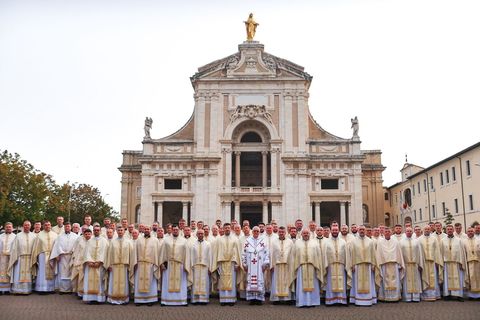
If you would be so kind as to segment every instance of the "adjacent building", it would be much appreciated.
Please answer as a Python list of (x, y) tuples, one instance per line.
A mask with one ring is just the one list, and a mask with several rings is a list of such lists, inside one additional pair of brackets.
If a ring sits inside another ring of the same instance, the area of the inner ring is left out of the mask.
[(385, 190), (385, 197), (387, 205), (385, 207), (385, 218), (388, 223), (396, 223), (403, 224), (409, 221), (415, 225), (424, 225), (431, 221), (437, 221), (444, 222), (448, 214), (452, 215), (454, 223), (459, 222), (467, 226), (480, 221), (480, 143), (477, 143), (427, 168), (423, 168), (406, 162), (401, 171), (401, 181)]

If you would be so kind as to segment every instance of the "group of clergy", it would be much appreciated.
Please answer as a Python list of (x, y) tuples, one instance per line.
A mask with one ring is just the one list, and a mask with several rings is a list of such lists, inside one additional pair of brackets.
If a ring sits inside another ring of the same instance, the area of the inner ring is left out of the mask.
[(22, 231), (15, 234), (11, 223), (4, 224), (5, 232), (0, 235), (0, 293), (30, 294), (33, 290), (40, 294), (56, 293), (72, 293), (88, 303), (128, 304), (131, 298), (136, 305), (152, 305), (160, 300), (162, 305), (207, 304), (212, 296), (218, 296), (221, 306), (234, 305), (238, 299), (246, 299), (252, 304), (263, 304), (267, 295), (273, 304), (284, 303), (304, 307), (332, 304), (370, 306), (380, 301), (434, 301), (441, 298), (462, 300), (466, 298), (480, 299), (480, 224), (469, 228), (463, 234), (461, 224), (447, 225), (444, 229), (440, 223), (431, 223), (423, 228), (397, 225), (393, 228), (339, 225), (336, 221), (324, 228), (311, 221), (305, 229), (300, 219), (284, 228), (274, 221), (266, 225), (262, 223), (250, 229), (249, 221), (224, 223), (218, 220), (211, 228), (200, 221), (187, 224), (184, 219), (164, 229), (157, 224), (135, 226), (124, 219), (116, 225), (106, 218), (103, 227), (87, 215), (82, 226), (63, 221), (59, 216), (55, 227), (48, 221), (32, 230), (30, 221), (24, 221)]

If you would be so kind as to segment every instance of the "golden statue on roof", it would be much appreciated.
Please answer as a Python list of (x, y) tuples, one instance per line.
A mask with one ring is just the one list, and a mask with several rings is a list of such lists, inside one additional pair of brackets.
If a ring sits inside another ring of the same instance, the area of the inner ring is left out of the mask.
[(253, 13), (250, 13), (248, 18), (247, 21), (244, 21), (246, 27), (247, 37), (247, 41), (253, 41), (254, 35), (255, 37), (256, 28), (259, 24), (255, 22), (255, 21), (253, 18)]

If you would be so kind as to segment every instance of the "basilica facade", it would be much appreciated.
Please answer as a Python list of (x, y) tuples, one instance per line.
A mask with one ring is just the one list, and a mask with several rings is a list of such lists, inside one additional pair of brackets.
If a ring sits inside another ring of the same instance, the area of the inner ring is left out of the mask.
[(292, 223), (299, 218), (305, 221), (313, 220), (325, 226), (333, 220), (343, 223), (370, 224), (384, 223), (384, 208), (381, 154), (379, 150), (361, 150), (357, 118), (351, 119), (353, 132), (351, 138), (341, 138), (326, 131), (314, 120), (309, 110), (309, 89), (312, 78), (301, 66), (265, 52), (263, 44), (250, 40), (239, 45), (236, 53), (201, 67), (191, 78), (195, 103), (193, 115), (182, 128), (169, 136), (158, 139), (150, 137), (151, 119), (147, 118), (143, 149), (139, 151), (124, 150), (121, 168), (122, 183), (121, 215), (132, 221), (151, 224), (154, 220), (164, 224), (184, 218), (188, 220), (202, 220), (209, 225), (219, 218), (223, 221), (248, 219), (253, 224), (275, 220), (280, 224)]

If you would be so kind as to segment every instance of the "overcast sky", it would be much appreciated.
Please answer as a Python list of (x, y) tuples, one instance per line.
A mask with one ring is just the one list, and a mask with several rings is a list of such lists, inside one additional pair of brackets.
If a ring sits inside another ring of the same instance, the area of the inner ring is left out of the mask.
[(123, 150), (141, 150), (145, 115), (153, 118), (152, 138), (162, 138), (183, 126), (193, 112), (193, 92), (189, 78), (201, 66), (236, 52), (238, 45), (246, 39), (243, 22), (252, 11), (259, 25), (255, 39), (265, 44), (265, 51), (303, 66), (313, 77), (309, 102), (311, 112), (318, 123), (329, 132), (345, 138), (351, 137), (350, 118), (359, 116), (362, 149), (382, 149), (385, 184), (389, 186), (397, 182), (407, 152), (409, 162), (426, 167), (480, 141), (480, 1), (404, 0), (391, 1), (343, 0), (288, 1), (278, 0), (207, 1), (87, 0), (76, 1), (0, 0), (0, 149), (16, 152), (39, 169), (53, 175), (59, 184), (67, 181), (88, 183), (100, 188), (106, 200), (118, 210), (120, 206), (120, 171)]

